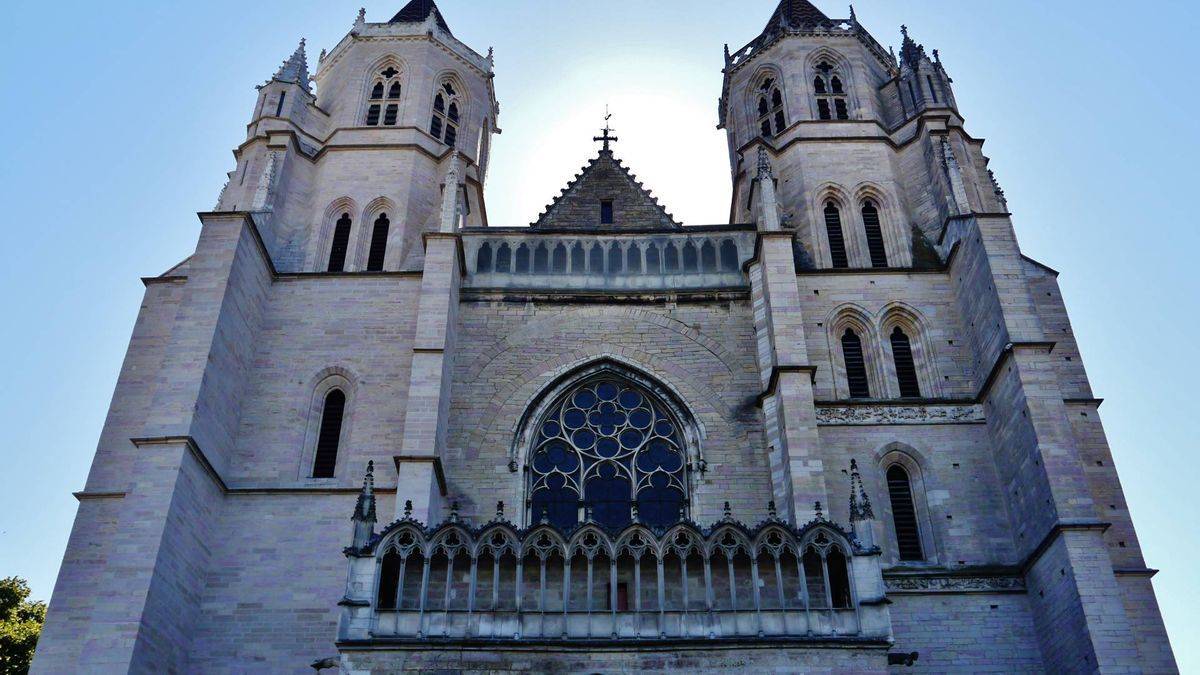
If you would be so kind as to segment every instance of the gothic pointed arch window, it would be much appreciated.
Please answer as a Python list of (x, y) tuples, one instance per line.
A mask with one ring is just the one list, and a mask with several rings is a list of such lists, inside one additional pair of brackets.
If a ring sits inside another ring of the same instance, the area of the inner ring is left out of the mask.
[(900, 396), (906, 398), (917, 398), (922, 397), (911, 342), (909, 337), (900, 326), (896, 326), (890, 336), (890, 340)]
[(816, 65), (813, 82), (813, 89), (817, 106), (818, 118), (822, 120), (845, 120), (849, 119), (848, 103), (843, 76), (829, 60), (823, 59)]
[(861, 213), (872, 267), (879, 268), (888, 268), (888, 262), (878, 206), (872, 199), (867, 199), (862, 202)]
[(776, 136), (782, 132), (786, 126), (786, 116), (783, 95), (777, 80), (773, 75), (763, 76), (756, 90), (756, 112), (760, 135), (767, 138)]
[(400, 71), (393, 65), (387, 65), (375, 74), (369, 96), (365, 122), (367, 126), (396, 126), (398, 118), (398, 110), (402, 89), (400, 81)]
[(435, 92), (430, 127), (430, 134), (447, 145), (453, 147), (456, 143), (463, 103), (456, 84), (446, 79)]
[(379, 215), (374, 223), (370, 243), (366, 271), (383, 271), (390, 223), (386, 213)]
[(841, 343), (850, 398), (869, 398), (871, 394), (863, 347), (860, 336), (851, 328), (847, 328), (841, 337)]
[(901, 464), (894, 464), (886, 471), (886, 478), (899, 559), (903, 561), (918, 561), (925, 559), (910, 475)]
[(613, 530), (631, 523), (635, 507), (639, 522), (660, 528), (678, 522), (688, 503), (687, 458), (683, 430), (668, 406), (653, 391), (615, 374), (603, 373), (567, 388), (541, 416), (533, 432), (527, 467), (529, 520), (533, 524), (544, 519), (563, 531), (575, 528), (588, 515), (599, 524)]
[(317, 478), (332, 478), (335, 474), (337, 456), (339, 447), (346, 401), (345, 393), (341, 389), (333, 388), (326, 394), (322, 408), (322, 414), (317, 439), (316, 451), (313, 462), (312, 477)]
[(344, 271), (351, 231), (352, 222), (348, 213), (342, 213), (335, 225), (331, 245), (327, 271), (334, 272), (340, 272)]
[(826, 203), (824, 210), (824, 216), (827, 238), (830, 251), (832, 268), (847, 268), (849, 265), (844, 233), (843, 231), (840, 210), (835, 202), (831, 200)]

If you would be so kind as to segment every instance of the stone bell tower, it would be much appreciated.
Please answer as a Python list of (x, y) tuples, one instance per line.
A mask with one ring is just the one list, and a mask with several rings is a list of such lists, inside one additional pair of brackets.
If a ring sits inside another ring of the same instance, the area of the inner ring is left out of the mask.
[[(329, 51), (322, 50), (310, 85), (304, 42), (260, 90), (245, 142), (235, 150), (237, 164), (220, 198), (216, 211), (252, 211), (277, 264), (291, 271), (392, 271), (418, 269), (424, 256), (421, 234), (438, 230), (444, 178), (455, 150), (463, 166), (456, 189), (462, 226), (487, 225), (483, 188), (492, 134), (499, 132), (490, 52), (482, 56), (456, 38), (433, 0), (413, 0), (386, 22), (372, 23), (361, 10), (349, 33)], [(339, 236), (339, 221), (349, 224)]]

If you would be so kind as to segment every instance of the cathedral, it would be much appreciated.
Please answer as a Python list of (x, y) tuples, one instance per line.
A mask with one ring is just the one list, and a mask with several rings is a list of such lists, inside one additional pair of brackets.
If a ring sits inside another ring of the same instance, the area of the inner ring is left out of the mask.
[(596, 152), (528, 225), (489, 222), (485, 194), (493, 135), (501, 132), (492, 56), (461, 42), (433, 0), (412, 0), (388, 20), (369, 21), (362, 10), (347, 34), (310, 64), (303, 43), (263, 84), (216, 207), (202, 214), (195, 252), (167, 271), (144, 279), (145, 293), (71, 533), (33, 667), (35, 673), (118, 672), (674, 671), (1170, 673), (1177, 669), (1098, 411), (1053, 269), (1022, 254), (1002, 190), (958, 108), (947, 66), (903, 29), (899, 53), (882, 46), (855, 16), (833, 18), (806, 0), (781, 0), (757, 37), (725, 53), (716, 119), (727, 140), (732, 195), (727, 224), (681, 224), (622, 161), (613, 128), (598, 130)]

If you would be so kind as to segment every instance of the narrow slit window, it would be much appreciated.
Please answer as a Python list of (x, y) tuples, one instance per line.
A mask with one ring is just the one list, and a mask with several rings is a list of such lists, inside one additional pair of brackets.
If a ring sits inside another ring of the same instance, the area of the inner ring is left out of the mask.
[(345, 394), (340, 389), (333, 389), (325, 397), (312, 473), (313, 478), (330, 478), (334, 476), (339, 446), (346, 400)]
[(891, 333), (890, 337), (900, 396), (906, 398), (919, 398), (921, 393), (910, 340), (908, 336), (898, 325)]
[(893, 465), (888, 470), (886, 475), (892, 510), (893, 523), (900, 561), (916, 561), (923, 560), (924, 556), (912, 492), (910, 477), (907, 471), (899, 465)]
[(614, 224), (613, 200), (602, 200), (600, 203), (600, 224)]
[(860, 337), (852, 329), (846, 329), (841, 338), (841, 343), (850, 398), (870, 398), (870, 391), (863, 349)]
[(872, 267), (879, 268), (888, 268), (888, 262), (878, 209), (872, 201), (868, 200), (863, 203), (861, 211)]
[(280, 96), (278, 100), (275, 115), (277, 117), (283, 116), (282, 115), (283, 108), (286, 97), (286, 91), (280, 93)]
[(388, 235), (390, 224), (386, 214), (381, 214), (374, 223), (370, 245), (367, 267), (367, 271), (383, 271)]
[(348, 213), (343, 213), (335, 225), (330, 251), (330, 255), (327, 270), (331, 272), (344, 272), (345, 263), (348, 247), (351, 228), (351, 220)]
[(937, 104), (939, 101), (936, 89), (933, 81), (931, 77), (927, 75), (926, 80), (931, 98), (932, 98), (933, 103)]
[(830, 201), (825, 206), (824, 213), (827, 237), (829, 244), (832, 264), (833, 268), (848, 268), (848, 258), (840, 215), (840, 211), (834, 202)]

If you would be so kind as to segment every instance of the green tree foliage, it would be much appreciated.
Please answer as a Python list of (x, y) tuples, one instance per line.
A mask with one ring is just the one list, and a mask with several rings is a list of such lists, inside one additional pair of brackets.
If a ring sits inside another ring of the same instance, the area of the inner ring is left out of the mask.
[(6, 675), (27, 673), (29, 669), (46, 613), (46, 603), (29, 601), (30, 590), (26, 581), (17, 577), (0, 578), (0, 673)]

